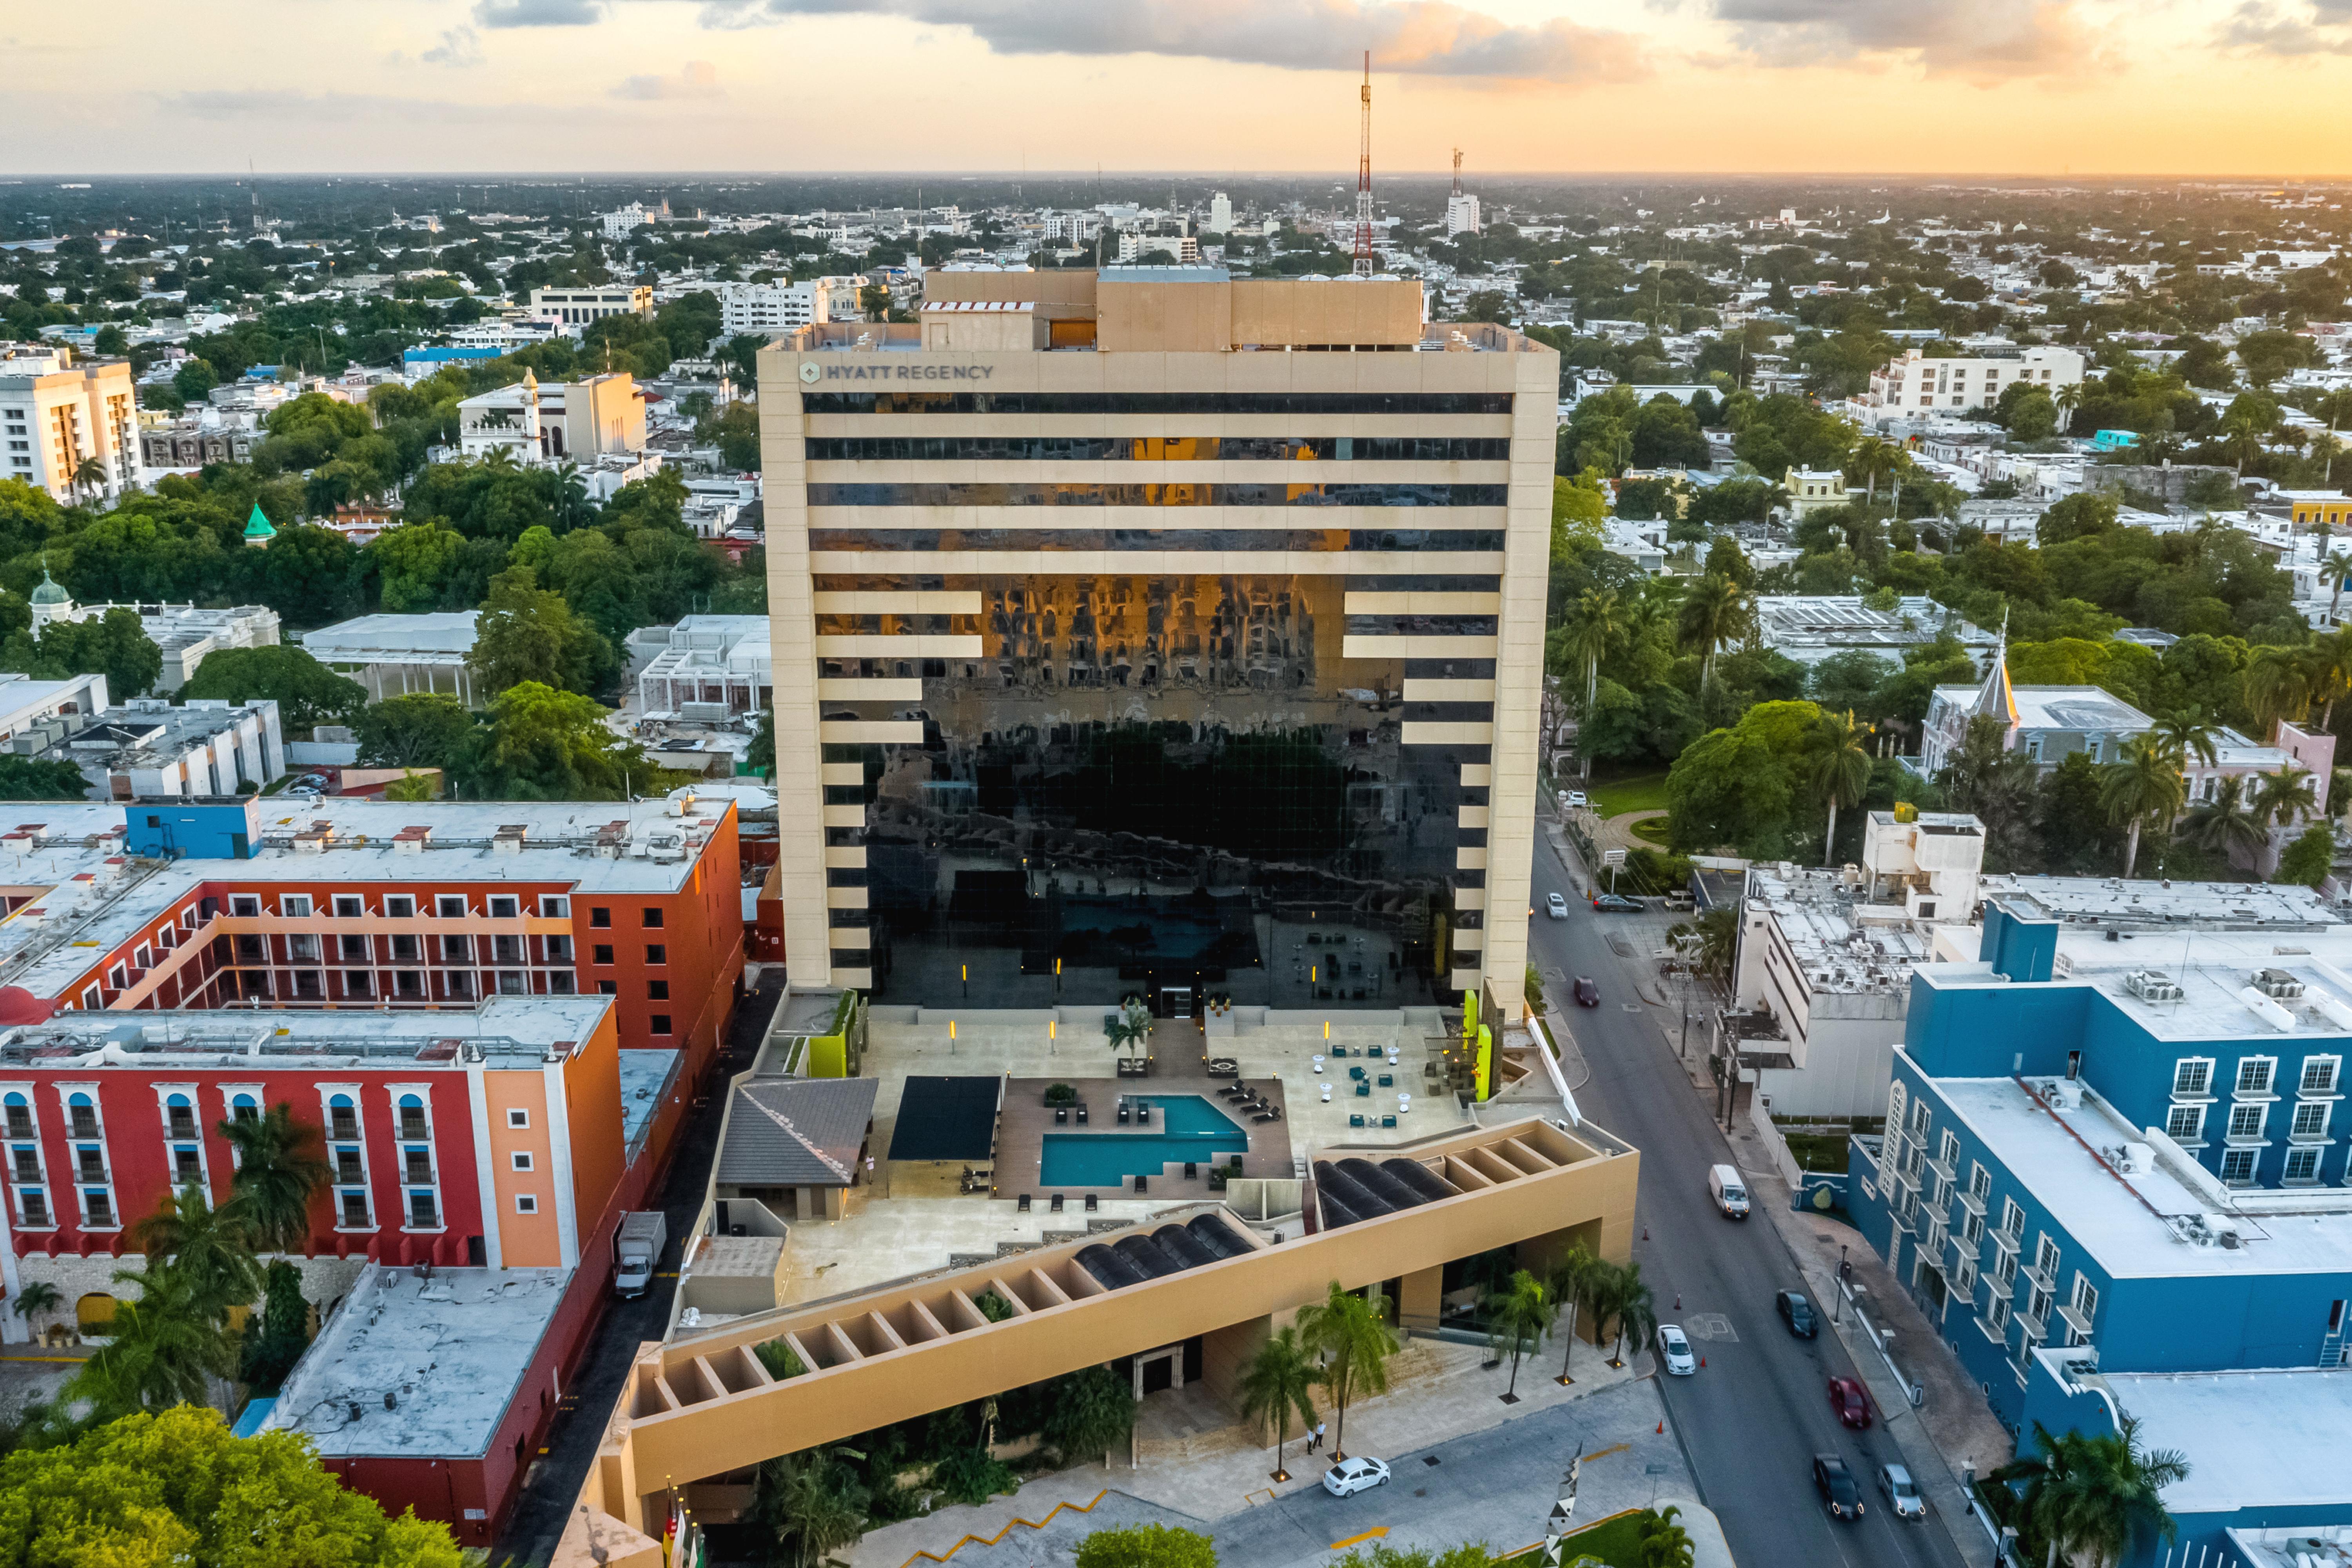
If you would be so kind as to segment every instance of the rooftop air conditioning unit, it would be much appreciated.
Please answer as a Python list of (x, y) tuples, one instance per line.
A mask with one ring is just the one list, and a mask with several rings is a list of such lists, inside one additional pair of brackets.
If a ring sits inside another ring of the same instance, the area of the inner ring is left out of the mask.
[(2150, 1003), (2172, 1002), (2180, 1000), (2183, 995), (2182, 988), (2165, 973), (2152, 970), (2133, 971), (2125, 975), (2125, 985), (2132, 994)]
[(2265, 968), (2255, 974), (2252, 983), (2253, 986), (2273, 1000), (2287, 1000), (2302, 997), (2305, 992), (2303, 983), (2287, 971), (2274, 968)]

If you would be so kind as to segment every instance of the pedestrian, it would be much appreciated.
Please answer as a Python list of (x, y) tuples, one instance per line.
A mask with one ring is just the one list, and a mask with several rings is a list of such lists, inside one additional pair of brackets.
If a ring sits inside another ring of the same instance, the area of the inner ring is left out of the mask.
[(1318, 1419), (1315, 1428), (1312, 1447), (1314, 1450), (1321, 1450), (1325, 1445), (1325, 1424)]

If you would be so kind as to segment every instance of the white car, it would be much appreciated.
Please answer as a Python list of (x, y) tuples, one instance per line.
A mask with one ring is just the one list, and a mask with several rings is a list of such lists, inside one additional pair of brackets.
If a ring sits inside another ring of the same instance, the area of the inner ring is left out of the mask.
[(1381, 1459), (1360, 1456), (1347, 1458), (1334, 1465), (1323, 1474), (1322, 1483), (1326, 1490), (1335, 1497), (1345, 1497), (1388, 1482), (1391, 1479), (1390, 1467)]
[(1925, 1514), (1924, 1498), (1902, 1464), (1886, 1464), (1879, 1467), (1878, 1482), (1897, 1519), (1922, 1519)]
[(1549, 918), (1556, 920), (1565, 920), (1568, 916), (1568, 904), (1563, 895), (1556, 891), (1548, 896), (1547, 908)]
[(1567, 791), (1564, 795), (1565, 805), (1571, 808), (1586, 808), (1590, 804), (1586, 791)]
[(1697, 1369), (1697, 1361), (1687, 1339), (1678, 1325), (1662, 1323), (1657, 1330), (1657, 1347), (1665, 1371), (1672, 1375), (1692, 1375)]

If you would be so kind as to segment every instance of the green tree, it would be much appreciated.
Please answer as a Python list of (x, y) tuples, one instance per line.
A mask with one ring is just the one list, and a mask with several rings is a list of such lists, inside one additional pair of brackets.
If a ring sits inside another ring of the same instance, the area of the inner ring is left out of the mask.
[(290, 1372), (310, 1342), (310, 1303), (302, 1297), (300, 1273), (293, 1265), (281, 1259), (272, 1261), (266, 1269), (265, 1303), (257, 1332), (246, 1335), (238, 1379), (259, 1393), (274, 1392)]
[(0, 801), (62, 800), (76, 801), (86, 799), (89, 783), (73, 763), (59, 761), (45, 761), (13, 753), (0, 754)]
[(56, 679), (79, 674), (103, 674), (107, 679), (109, 701), (119, 704), (149, 692), (162, 675), (162, 653), (145, 633), (136, 610), (112, 607), (101, 616), (52, 622), (41, 631), (37, 642), (28, 630), (11, 633), (0, 647), (0, 668), (44, 679)]
[(417, 1520), (412, 1510), (389, 1519), (373, 1500), (350, 1490), (319, 1464), (308, 1438), (282, 1431), (235, 1439), (218, 1412), (190, 1405), (98, 1426), (61, 1446), (17, 1449), (0, 1462), (0, 1529), (18, 1562), (195, 1565), (332, 1563), (338, 1568), (461, 1568), (461, 1554), (445, 1524)]
[(333, 529), (302, 524), (282, 525), (266, 550), (246, 551), (237, 558), (245, 563), (245, 577), (251, 595), (298, 625), (322, 625), (343, 617), (360, 609), (363, 555), (342, 533)]
[(297, 1121), (289, 1103), (281, 1101), (262, 1112), (235, 1115), (217, 1123), (217, 1131), (236, 1154), (236, 1166), (231, 1180), (232, 1197), (256, 1245), (289, 1254), (300, 1250), (309, 1237), (311, 1199), (328, 1182), (331, 1170), (320, 1155), (320, 1135), (317, 1126)]
[(222, 649), (208, 653), (183, 689), (183, 700), (218, 699), (238, 703), (257, 700), (275, 700), (279, 706), (282, 722), (288, 731), (308, 731), (320, 724), (349, 724), (366, 705), (365, 691), (358, 683), (328, 668), (305, 649), (286, 645)]
[(2127, 833), (2123, 876), (2127, 879), (2132, 876), (2143, 824), (2150, 822), (2169, 822), (2179, 812), (2185, 797), (2185, 785), (2177, 758), (2161, 742), (2145, 734), (2124, 742), (2118, 762), (2105, 765), (2102, 780), (2102, 801), (2112, 821), (2126, 826)]
[(453, 764), (477, 724), (473, 714), (453, 695), (436, 693), (418, 693), (392, 697), (364, 707), (352, 722), (362, 765), (377, 768), (445, 768)]
[(1585, 468), (1573, 477), (1555, 476), (1551, 516), (1551, 557), (1557, 561), (1573, 540), (1599, 542), (1610, 504), (1605, 475), (1593, 468)]
[(2126, 1414), (2115, 1432), (2095, 1436), (2076, 1430), (2054, 1436), (2039, 1421), (2034, 1426), (2035, 1453), (1994, 1471), (1995, 1480), (2025, 1483), (2022, 1510), (2030, 1527), (2047, 1542), (2045, 1564), (2055, 1565), (2063, 1552), (2069, 1562), (2103, 1568), (2121, 1561), (2135, 1537), (2148, 1532), (2170, 1542), (2178, 1539), (2178, 1526), (2161, 1501), (2161, 1490), (2188, 1479), (2192, 1468), (2178, 1450), (2148, 1450), (2141, 1444), (2139, 1420)]
[(516, 566), (496, 576), (477, 622), (475, 643), (466, 661), (484, 689), (496, 695), (519, 685), (534, 683), (577, 692), (596, 683), (612, 664), (612, 651), (603, 637), (575, 616), (561, 594), (538, 589), (533, 570)]
[(1507, 1290), (1488, 1296), (1486, 1304), (1491, 1347), (1498, 1357), (1507, 1357), (1510, 1368), (1506, 1401), (1516, 1401), (1516, 1377), (1522, 1358), (1540, 1349), (1557, 1317), (1559, 1307), (1546, 1282), (1525, 1269), (1513, 1273)]
[(2035, 828), (2039, 779), (2039, 766), (2025, 753), (2007, 748), (2007, 731), (2000, 720), (1981, 716), (1970, 719), (1962, 742), (1937, 779), (1950, 809), (1975, 814), (1986, 826), (1988, 869), (2018, 873), (2034, 868), (2033, 852), (2039, 847)]
[(2120, 501), (2111, 493), (2085, 491), (2063, 498), (2045, 510), (2037, 524), (2037, 542), (2045, 550), (2067, 542), (2103, 534), (2116, 528)]
[(210, 363), (200, 358), (192, 358), (179, 368), (173, 376), (173, 389), (185, 402), (194, 403), (204, 401), (211, 389), (219, 384), (218, 378)]
[(1837, 816), (1841, 806), (1860, 805), (1870, 778), (1871, 767), (1867, 728), (1857, 723), (1850, 710), (1841, 716), (1823, 713), (1806, 767), (1816, 796), (1827, 805), (1823, 865), (1835, 865), (1834, 837)]
[(2267, 835), (2244, 799), (2244, 779), (2235, 775), (2220, 778), (2212, 796), (2189, 805), (2181, 822), (2181, 837), (2202, 849), (2227, 858), (2242, 853), (2252, 862), (2259, 858), (2267, 843)]
[(1696, 1547), (1679, 1521), (1680, 1510), (1674, 1504), (1643, 1518), (1639, 1531), (1640, 1568), (1694, 1568)]
[(1245, 1419), (1274, 1425), (1277, 1434), (1276, 1481), (1289, 1479), (1281, 1459), (1288, 1421), (1295, 1412), (1304, 1428), (1311, 1426), (1316, 1417), (1310, 1392), (1320, 1383), (1320, 1374), (1300, 1342), (1296, 1327), (1277, 1329), (1245, 1363), (1238, 1385), (1241, 1410)]
[(478, 798), (520, 800), (616, 800), (667, 787), (672, 776), (648, 760), (641, 747), (616, 735), (606, 726), (607, 710), (590, 699), (534, 681), (524, 681), (503, 691), (489, 706), (487, 722), (469, 732), (450, 771), (467, 795)]
[(1568, 1325), (1559, 1335), (1564, 1347), (1560, 1382), (1570, 1382), (1570, 1365), (1580, 1317), (1591, 1301), (1593, 1289), (1606, 1265), (1580, 1240), (1569, 1245), (1550, 1271), (1547, 1283), (1556, 1302), (1568, 1313)]
[(1676, 632), (1679, 646), (1701, 655), (1702, 664), (1700, 685), (1702, 695), (1713, 677), (1716, 657), (1720, 648), (1736, 639), (1745, 628), (1748, 618), (1746, 597), (1736, 583), (1726, 577), (1704, 576), (1685, 593), (1677, 615)]
[(1681, 751), (1669, 770), (1667, 784), (1670, 838), (1675, 849), (1691, 853), (1727, 844), (1750, 858), (1785, 859), (1794, 848), (1795, 832), (1791, 819), (1806, 740), (1818, 726), (1822, 711), (1810, 701), (1769, 701), (1751, 706), (1731, 728), (1711, 731)]
[(107, 1342), (89, 1358), (63, 1393), (66, 1404), (86, 1402), (102, 1420), (207, 1400), (215, 1378), (226, 1376), (233, 1367), (226, 1342), (205, 1300), (171, 1269), (150, 1268), (147, 1271), (116, 1270), (114, 1281), (139, 1289), (138, 1299), (119, 1300), (107, 1329)]
[(192, 1310), (217, 1327), (225, 1327), (229, 1309), (252, 1303), (262, 1293), (263, 1273), (255, 1257), (246, 1213), (234, 1198), (215, 1208), (200, 1184), (193, 1183), (162, 1198), (155, 1212), (133, 1226), (131, 1237), (145, 1258), (149, 1278), (167, 1269)]
[(1334, 1458), (1344, 1458), (1344, 1425), (1349, 1400), (1385, 1394), (1389, 1387), (1388, 1360), (1402, 1348), (1402, 1342), (1387, 1321), (1386, 1303), (1377, 1284), (1363, 1297), (1346, 1290), (1335, 1280), (1330, 1282), (1324, 1300), (1303, 1309), (1297, 1316), (1302, 1342), (1322, 1360), (1323, 1384), (1332, 1402), (1336, 1423)]
[(1613, 1324), (1616, 1352), (1611, 1364), (1622, 1366), (1624, 1347), (1629, 1342), (1638, 1346), (1648, 1342), (1657, 1326), (1653, 1289), (1641, 1279), (1639, 1262), (1612, 1267), (1605, 1286), (1605, 1319)]
[(20, 1289), (10, 1304), (13, 1311), (29, 1324), (33, 1318), (46, 1312), (56, 1312), (64, 1303), (64, 1298), (56, 1284), (44, 1280), (35, 1280), (26, 1283)]
[(793, 1568), (814, 1568), (831, 1553), (857, 1541), (865, 1531), (866, 1516), (862, 1497), (839, 1482), (826, 1450), (819, 1449), (765, 1461), (756, 1470), (751, 1517), (773, 1542), (772, 1561)]
[(383, 531), (365, 550), (369, 563), (378, 574), (381, 605), (388, 613), (412, 613), (458, 607), (448, 601), (466, 553), (467, 539), (436, 519), (428, 518)]
[(1216, 1568), (1217, 1559), (1212, 1541), (1206, 1535), (1160, 1523), (1093, 1531), (1081, 1542), (1076, 1553), (1076, 1568)]
[(1066, 1464), (1097, 1456), (1107, 1457), (1128, 1438), (1134, 1424), (1135, 1402), (1131, 1384), (1107, 1368), (1095, 1365), (1055, 1381), (1053, 1405), (1043, 1436)]
[(2317, 887), (2332, 871), (2335, 851), (2334, 826), (2325, 820), (2312, 823), (2284, 848), (2271, 880), (2277, 883)]

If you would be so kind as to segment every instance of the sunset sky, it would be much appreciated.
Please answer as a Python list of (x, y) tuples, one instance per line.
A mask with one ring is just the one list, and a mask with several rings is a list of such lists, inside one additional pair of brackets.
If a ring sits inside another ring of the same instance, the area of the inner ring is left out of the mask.
[(2352, 0), (110, 0), (107, 5), (15, 6), (0, 18), (0, 50), (14, 63), (0, 170), (12, 174), (156, 172), (503, 171), (1176, 170), (1206, 174), (1353, 168), (1356, 60), (1373, 50), (1377, 169), (1435, 171), (1459, 143), (1473, 172), (1690, 171), (2352, 175)]

